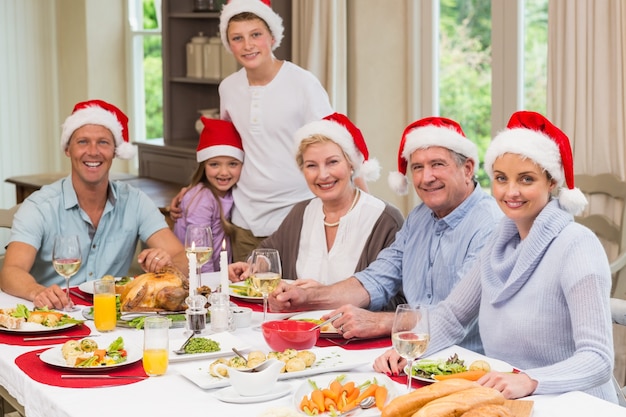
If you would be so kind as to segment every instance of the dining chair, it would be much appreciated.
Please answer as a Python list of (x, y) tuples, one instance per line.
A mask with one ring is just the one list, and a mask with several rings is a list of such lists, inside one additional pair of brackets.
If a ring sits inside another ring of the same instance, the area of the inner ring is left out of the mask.
[[(615, 372), (616, 384), (620, 387), (626, 386), (626, 224), (626, 183), (613, 174), (606, 173), (604, 174), (592, 175), (580, 174), (575, 176), (575, 183), (590, 200), (590, 207), (582, 215), (575, 218), (577, 222), (586, 226), (596, 234), (605, 246), (609, 255), (612, 278), (611, 303), (611, 311), (614, 324), (613, 329), (615, 356)], [(613, 213), (612, 217), (619, 221), (612, 220), (607, 213)], [(598, 208), (594, 210), (594, 203)]]
[(0, 240), (1, 244), (0, 249), (0, 267), (1, 269), (4, 261), (4, 255), (5, 247), (8, 241), (8, 237), (10, 229), (12, 225), (13, 219), (15, 213), (19, 208), (20, 204), (18, 204), (8, 209), (0, 209)]

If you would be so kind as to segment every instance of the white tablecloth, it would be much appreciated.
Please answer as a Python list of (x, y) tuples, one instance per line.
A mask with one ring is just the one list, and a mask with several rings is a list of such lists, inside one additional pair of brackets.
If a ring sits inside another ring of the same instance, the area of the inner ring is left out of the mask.
[[(0, 357), (0, 384), (23, 405), (28, 417), (141, 416), (160, 417), (203, 415), (220, 416), (257, 416), (277, 407), (294, 407), (293, 393), (307, 378), (285, 380), (292, 386), (292, 393), (284, 397), (263, 403), (245, 404), (224, 403), (216, 398), (215, 393), (218, 389), (203, 390), (179, 373), (183, 367), (194, 366), (187, 362), (170, 364), (166, 375), (147, 379), (133, 384), (115, 387), (78, 389), (55, 387), (35, 382), (19, 369), (15, 363), (15, 358), (23, 353), (37, 349), (39, 347), (3, 345)], [(530, 397), (535, 403), (533, 417), (565, 416), (570, 417), (594, 415), (603, 416), (626, 416), (626, 409), (581, 393), (570, 393), (560, 396), (540, 396)], [(252, 349), (270, 351), (259, 331), (246, 328), (236, 330), (233, 334)], [(366, 363), (349, 372), (372, 372), (371, 362), (386, 349), (346, 350), (346, 354), (358, 360), (362, 359)], [(128, 329), (116, 329), (116, 334), (122, 335), (127, 342), (141, 346), (143, 331)], [(31, 303), (0, 292), (0, 307), (10, 307), (20, 302), (32, 308)], [(170, 329), (172, 338), (182, 338), (184, 329)], [(260, 323), (263, 313), (253, 313), (253, 325)], [(196, 364), (206, 368), (210, 360), (204, 360)], [(398, 392), (403, 392), (404, 386), (398, 384)], [(80, 312), (71, 314), (81, 318)], [(87, 322), (90, 327), (94, 322)]]

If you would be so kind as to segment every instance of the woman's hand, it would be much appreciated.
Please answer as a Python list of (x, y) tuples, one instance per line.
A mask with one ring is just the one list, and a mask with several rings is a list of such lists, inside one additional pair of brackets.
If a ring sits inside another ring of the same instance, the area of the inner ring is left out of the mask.
[(378, 372), (383, 373), (389, 376), (397, 376), (404, 372), (404, 368), (407, 364), (406, 360), (401, 357), (394, 348), (390, 348), (376, 359), (373, 365), (374, 370)]
[(247, 279), (249, 275), (248, 268), (249, 270), (249, 264), (246, 262), (236, 262), (228, 265), (228, 277), (231, 282), (236, 282), (243, 281)]
[(499, 391), (508, 399), (514, 399), (524, 397), (532, 394), (536, 389), (538, 382), (530, 378), (527, 374), (521, 373), (513, 373), (489, 372), (479, 379), (477, 383), (483, 386), (493, 388)]
[(182, 217), (182, 209), (180, 208), (180, 204), (184, 195), (187, 191), (189, 187), (183, 187), (179, 192), (172, 200), (169, 207), (169, 215), (171, 220), (175, 222)]

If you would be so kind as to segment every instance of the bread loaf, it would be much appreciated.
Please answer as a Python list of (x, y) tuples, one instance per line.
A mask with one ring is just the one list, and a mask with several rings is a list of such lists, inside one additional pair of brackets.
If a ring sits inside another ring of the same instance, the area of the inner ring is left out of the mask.
[(504, 397), (497, 389), (480, 386), (464, 390), (439, 398), (428, 403), (413, 414), (413, 417), (460, 417), (466, 412), (476, 407), (489, 404), (493, 404), (502, 405), (505, 401)]
[(399, 396), (390, 401), (383, 409), (380, 417), (407, 417), (411, 416), (418, 410), (426, 404), (436, 399), (460, 391), (479, 386), (474, 382), (461, 379), (451, 379), (449, 380), (437, 382), (425, 387), (413, 391), (407, 394)]
[(491, 404), (489, 405), (485, 405), (474, 408), (467, 412), (461, 415), (463, 417), (515, 417), (510, 409), (503, 405), (495, 405)]

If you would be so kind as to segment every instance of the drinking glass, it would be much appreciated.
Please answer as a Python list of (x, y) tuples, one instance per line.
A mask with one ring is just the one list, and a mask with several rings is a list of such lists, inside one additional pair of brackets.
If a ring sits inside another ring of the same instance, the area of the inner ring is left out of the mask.
[(115, 283), (114, 279), (101, 279), (94, 282), (93, 308), (94, 324), (97, 330), (101, 332), (107, 332), (115, 329), (117, 321)]
[[(263, 295), (263, 323), (266, 319), (267, 311), (268, 295), (275, 290), (281, 280), (282, 274), (281, 263), (278, 250), (274, 249), (254, 249), (249, 259), (249, 276), (252, 287)], [(260, 325), (257, 329), (260, 330)]]
[(418, 358), (427, 350), (430, 337), (427, 311), (425, 307), (415, 306), (408, 304), (401, 304), (397, 306), (392, 328), (392, 343), (394, 348), (400, 356), (407, 360), (407, 392), (411, 390), (413, 361)]
[(185, 249), (187, 254), (194, 254), (196, 257), (196, 273), (199, 285), (202, 286), (201, 279), (201, 272), (202, 266), (210, 260), (213, 253), (213, 238), (211, 229), (209, 225), (203, 224), (205, 225), (188, 225), (186, 230), (185, 239)]
[(145, 318), (144, 325), (143, 368), (147, 375), (152, 376), (159, 376), (166, 373), (168, 366), (169, 336), (170, 318), (159, 316), (153, 316)]
[(64, 307), (63, 311), (77, 311), (78, 309), (71, 300), (70, 295), (70, 289), (69, 285), (70, 277), (77, 273), (81, 265), (82, 259), (79, 239), (77, 235), (58, 235), (55, 239), (52, 255), (53, 266), (57, 273), (65, 278), (66, 284), (66, 293), (69, 303)]

